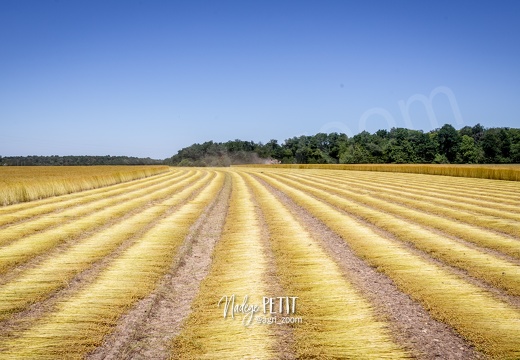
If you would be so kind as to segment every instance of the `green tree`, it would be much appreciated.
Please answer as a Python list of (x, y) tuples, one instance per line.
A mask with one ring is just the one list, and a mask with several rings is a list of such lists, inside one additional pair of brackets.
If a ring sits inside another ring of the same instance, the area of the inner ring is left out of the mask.
[(460, 141), (460, 137), (457, 131), (453, 126), (449, 124), (445, 124), (438, 132), (439, 154), (444, 155), (449, 162), (451, 163), (455, 162), (457, 155)]
[(481, 153), (480, 149), (476, 146), (475, 141), (472, 136), (466, 135), (462, 135), (459, 153), (460, 154), (461, 162), (471, 164), (479, 163), (481, 159)]
[(511, 141), (510, 157), (510, 161), (513, 163), (520, 163), (520, 129), (510, 129)]
[(340, 163), (349, 164), (353, 164), (370, 163), (370, 155), (366, 149), (360, 144), (353, 143), (355, 144), (348, 145), (341, 153), (340, 156)]
[(498, 129), (493, 128), (487, 129), (484, 133), (481, 138), (481, 145), (484, 153), (485, 163), (500, 163), (500, 140), (498, 132)]
[(432, 163), (437, 164), (447, 164), (450, 162), (444, 154), (436, 154), (434, 159)]

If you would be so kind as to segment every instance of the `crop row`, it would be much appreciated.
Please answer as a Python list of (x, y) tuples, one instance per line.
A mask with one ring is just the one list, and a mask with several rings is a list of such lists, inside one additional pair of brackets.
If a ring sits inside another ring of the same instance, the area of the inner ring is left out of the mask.
[(343, 275), (335, 262), (331, 260), (319, 243), (279, 200), (258, 181), (248, 177), (249, 183), (253, 189), (269, 230), (269, 239), (275, 255), (279, 277), (287, 292), (291, 294), (298, 294), (301, 305), (297, 313), (303, 318), (304, 324), (294, 328), (297, 358), (407, 358), (409, 355), (393, 341), (386, 322), (377, 319), (370, 304)]
[(173, 358), (180, 359), (226, 358), (233, 359), (251, 358), (260, 359), (272, 359), (275, 340), (268, 328), (255, 325), (253, 315), (246, 311), (234, 313), (234, 306), (246, 302), (250, 306), (261, 303), (262, 294), (267, 294), (268, 288), (264, 276), (267, 269), (267, 263), (261, 238), (261, 228), (255, 213), (255, 207), (244, 181), (240, 176), (232, 173), (232, 192), (225, 224), (221, 238), (214, 251), (212, 267), (209, 274), (202, 283), (199, 294), (192, 305), (192, 313), (184, 325), (183, 330), (173, 343)]
[(170, 191), (168, 198), (121, 221), (102, 229), (89, 236), (83, 238), (66, 251), (59, 252), (54, 256), (48, 257), (37, 265), (17, 274), (17, 276), (9, 282), (0, 286), (0, 319), (7, 318), (13, 313), (23, 310), (33, 303), (44, 299), (55, 291), (66, 286), (71, 280), (75, 276), (115, 250), (120, 245), (151, 227), (171, 209), (186, 201), (192, 194), (207, 183), (208, 179), (194, 177), (192, 186), (188, 188), (182, 189), (186, 180), (180, 181), (173, 186), (168, 187)]
[(409, 243), (448, 264), (458, 267), (503, 289), (514, 295), (520, 295), (520, 268), (514, 262), (505, 260), (476, 248), (467, 245), (436, 231), (431, 231), (428, 227), (451, 234), (457, 234), (466, 240), (478, 243), (491, 244), (498, 248), (512, 254), (516, 257), (520, 257), (520, 244), (517, 240), (492, 233), (488, 233), (481, 229), (457, 223), (444, 218), (426, 214), (403, 206), (390, 203), (362, 195), (339, 189), (331, 185), (325, 185), (304, 180), (296, 181), (285, 178), (284, 182), (304, 190), (308, 194), (319, 195), (335, 195), (333, 204), (348, 213), (365, 220), (380, 229), (387, 231), (401, 240)]

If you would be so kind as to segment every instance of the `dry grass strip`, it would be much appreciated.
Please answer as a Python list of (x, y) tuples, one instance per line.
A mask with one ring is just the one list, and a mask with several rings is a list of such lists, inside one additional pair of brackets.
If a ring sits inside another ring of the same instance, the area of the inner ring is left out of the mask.
[[(519, 182), (482, 179), (447, 177), (418, 174), (386, 173), (370, 172), (372, 173), (360, 172), (322, 171), (314, 171), (323, 174), (327, 173), (334, 174), (350, 179), (370, 182), (371, 178), (375, 183), (394, 184), (398, 186), (406, 185), (415, 190), (420, 190), (428, 186), (432, 187), (441, 194), (446, 194), (457, 195), (457, 193), (462, 193), (466, 196), (472, 198), (477, 198), (481, 200), (487, 198), (492, 202), (494, 197), (502, 197), (507, 198), (510, 193), (518, 190), (520, 186)], [(512, 198), (520, 202), (520, 196), (517, 195)], [(487, 191), (492, 191), (492, 197), (485, 193)]]
[(477, 178), (492, 179), (514, 181), (520, 181), (520, 166), (515, 164), (501, 165), (467, 165), (423, 164), (281, 164), (279, 165), (245, 165), (249, 167), (262, 168), (314, 169), (327, 169), (357, 171), (386, 172), (408, 173), (438, 175), (469, 178)]
[[(445, 208), (437, 207), (433, 204), (414, 200), (407, 200), (402, 196), (389, 196), (385, 194), (385, 189), (381, 188), (371, 193), (350, 190), (349, 185), (341, 186), (331, 181), (314, 180), (308, 177), (303, 178), (298, 176), (285, 176), (295, 180), (300, 183), (326, 190), (342, 197), (403, 218), (426, 227), (435, 229), (479, 246), (496, 250), (520, 260), (520, 226), (518, 222), (500, 218), (483, 216)], [(500, 234), (502, 232), (510, 234)]]
[[(411, 174), (380, 172), (339, 171), (321, 170), (307, 170), (317, 174), (335, 174), (339, 177), (343, 177), (350, 180), (355, 180), (390, 185), (394, 184), (403, 187), (409, 187), (415, 190), (420, 190), (426, 187), (431, 187), (437, 192), (441, 194), (453, 195), (462, 194), (466, 197), (484, 200), (495, 201), (496, 199), (505, 200), (510, 199), (515, 203), (520, 202), (520, 194), (517, 193), (520, 187), (519, 182), (485, 179), (463, 178), (438, 176), (419, 174)], [(511, 192), (517, 192), (511, 197)]]
[[(146, 197), (156, 191), (165, 189), (166, 188), (188, 178), (188, 176), (179, 178), (163, 178), (160, 182), (147, 186), (140, 186), (132, 191), (124, 191), (114, 196), (107, 196), (105, 195), (100, 198), (96, 195), (83, 200), (81, 204), (70, 205), (64, 204), (61, 211), (51, 213), (44, 216), (39, 216), (20, 223), (4, 227), (0, 231), (0, 245), (3, 246), (13, 243), (17, 240), (46, 230), (78, 219), (83, 216), (95, 213), (130, 200), (134, 200), (140, 197)], [(126, 182), (125, 184), (115, 185), (116, 189), (119, 186), (127, 186)], [(60, 197), (55, 198), (59, 203)], [(195, 175), (192, 172), (191, 176)]]
[(171, 171), (145, 178), (100, 188), (47, 198), (8, 206), (0, 207), (0, 227), (4, 228), (8, 225), (18, 223), (53, 213), (58, 213), (66, 209), (76, 206), (80, 206), (95, 201), (137, 190), (163, 182), (167, 178), (171, 179), (185, 176), (189, 172), (185, 170), (183, 171)]
[(434, 189), (427, 187), (420, 191), (413, 190), (405, 186), (397, 186), (371, 182), (360, 182), (332, 176), (320, 177), (305, 176), (304, 178), (326, 184), (332, 184), (337, 188), (370, 195), (375, 198), (403, 205), (429, 213), (453, 219), (494, 231), (502, 232), (514, 236), (520, 236), (520, 206), (506, 205), (499, 202), (494, 202), (468, 199), (464, 194), (445, 196), (438, 194)]
[(0, 205), (6, 205), (66, 194), (79, 191), (102, 187), (150, 176), (169, 171), (168, 166), (157, 166), (38, 166), (16, 167), (0, 167), (0, 182), (2, 186), (0, 190)]

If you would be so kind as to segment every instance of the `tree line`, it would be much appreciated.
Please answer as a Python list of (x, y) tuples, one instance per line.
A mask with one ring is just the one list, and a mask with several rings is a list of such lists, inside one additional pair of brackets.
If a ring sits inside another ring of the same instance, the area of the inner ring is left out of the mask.
[(195, 144), (179, 150), (177, 154), (165, 160), (166, 164), (176, 166), (228, 166), (234, 164), (273, 162), (305, 164), (320, 164), (393, 163), (441, 163), (464, 164), (495, 163), (499, 164), (520, 163), (520, 129), (512, 128), (485, 128), (481, 125), (467, 126), (457, 130), (449, 123), (440, 128), (427, 132), (402, 128), (393, 128), (389, 130), (379, 130), (371, 135), (367, 130), (351, 137), (341, 133), (320, 133), (310, 136), (304, 135), (287, 139), (280, 145), (277, 140), (271, 140), (265, 144), (248, 141), (236, 140), (220, 143), (210, 141), (200, 144)]
[(0, 157), (0, 165), (19, 166), (63, 166), (96, 165), (154, 165), (163, 164), (163, 160), (156, 160), (149, 158), (143, 158), (123, 156), (112, 156), (108, 155), (104, 156), (59, 156), (55, 155), (51, 156), (34, 156), (24, 156)]
[(89, 165), (150, 165), (165, 164), (175, 166), (227, 166), (237, 164), (263, 163), (318, 164), (395, 163), (434, 163), (475, 164), (494, 163), (499, 164), (520, 163), (520, 129), (512, 128), (486, 128), (481, 125), (467, 126), (457, 130), (451, 125), (447, 124), (440, 128), (427, 132), (402, 128), (393, 128), (389, 130), (379, 130), (372, 134), (366, 131), (351, 137), (341, 133), (320, 133), (310, 136), (304, 135), (287, 139), (282, 144), (273, 139), (265, 144), (259, 142), (236, 140), (221, 142), (208, 141), (201, 144), (197, 143), (182, 149), (175, 156), (162, 160), (123, 156), (24, 156), (0, 157), (0, 165), (21, 166), (51, 165), (58, 166)]

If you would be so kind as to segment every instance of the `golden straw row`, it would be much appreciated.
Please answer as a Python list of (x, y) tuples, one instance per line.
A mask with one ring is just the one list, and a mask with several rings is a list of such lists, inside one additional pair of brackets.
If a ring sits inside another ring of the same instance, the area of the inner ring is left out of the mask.
[(224, 177), (223, 173), (218, 173), (214, 180), (197, 195), (194, 199), (163, 219), (109, 265), (97, 278), (95, 282), (87, 286), (75, 295), (59, 304), (56, 310), (36, 322), (33, 326), (14, 337), (0, 344), (0, 359), (26, 358), (39, 359), (63, 358), (72, 359), (80, 359), (101, 344), (104, 336), (112, 331), (120, 316), (141, 299), (150, 293), (165, 273), (170, 270), (179, 248), (189, 233), (190, 229), (204, 210), (214, 199), (215, 195), (223, 186)]
[(275, 359), (274, 348), (276, 341), (270, 328), (257, 325), (250, 311), (244, 310), (233, 313), (234, 305), (239, 306), (245, 303), (250, 306), (262, 304), (262, 298), (269, 290), (264, 277), (267, 270), (267, 260), (265, 256), (260, 225), (251, 196), (242, 177), (232, 172), (232, 192), (223, 233), (215, 248), (210, 272), (201, 284), (199, 293), (192, 305), (192, 311), (183, 326), (180, 334), (172, 342), (172, 359)]
[(108, 255), (126, 240), (135, 236), (156, 222), (170, 210), (178, 206), (212, 180), (207, 176), (193, 181), (191, 186), (182, 190), (180, 186), (172, 186), (170, 196), (165, 200), (128, 218), (121, 222), (100, 231), (82, 240), (66, 251), (49, 258), (37, 266), (24, 271), (11, 281), (0, 286), (0, 321), (9, 318), (13, 313), (23, 310), (33, 303), (44, 300), (51, 293), (65, 287), (75, 275), (88, 268), (95, 262)]
[[(494, 216), (500, 218), (516, 220), (520, 219), (520, 211), (518, 205), (507, 205), (495, 198), (491, 201), (471, 199), (463, 193), (459, 192), (451, 195), (443, 195), (431, 187), (425, 185), (419, 189), (414, 189), (408, 184), (385, 183), (372, 180), (361, 180), (350, 177), (342, 176), (334, 176), (330, 174), (313, 174), (314, 177), (324, 180), (332, 181), (347, 186), (351, 189), (360, 191), (373, 190), (372, 195), (379, 197), (388, 197), (394, 199), (397, 197), (405, 198), (411, 201), (417, 200), (425, 203), (436, 204), (444, 208), (454, 209), (471, 212), (479, 214)], [(520, 193), (520, 185), (517, 192)], [(515, 194), (512, 190), (511, 194)]]
[(418, 190), (429, 188), (440, 195), (448, 194), (458, 196), (462, 195), (466, 198), (469, 198), (494, 202), (502, 202), (513, 205), (520, 205), (520, 197), (517, 190), (520, 188), (520, 183), (515, 181), (502, 181), (483, 179), (479, 179), (461, 178), (445, 176), (437, 176), (418, 174), (377, 173), (377, 172), (366, 173), (362, 172), (335, 172), (336, 175), (355, 180), (357, 179), (374, 183), (387, 184), (394, 184), (399, 186), (408, 187)]
[(277, 165), (239, 165), (236, 167), (241, 167), (281, 169), (309, 169), (353, 171), (378, 172), (382, 173), (384, 172), (426, 174), (438, 176), (440, 175), (447, 176), (467, 178), (478, 178), (504, 180), (516, 181), (520, 181), (520, 166), (515, 164), (503, 165), (471, 165), (417, 164), (281, 164)]
[(296, 315), (287, 316), (301, 316), (303, 323), (294, 326), (295, 344), (298, 358), (339, 358), (388, 359), (409, 358), (410, 356), (393, 341), (387, 324), (376, 319), (370, 303), (360, 295), (342, 274), (338, 267), (328, 256), (316, 241), (281, 202), (263, 186), (248, 176), (248, 182), (253, 188), (269, 229), (269, 236), (276, 258), (277, 266), (282, 283), (288, 294), (296, 295), (300, 298)]
[(279, 189), (342, 237), (358, 256), (391, 278), (397, 286), (429, 310), (433, 317), (448, 324), (482, 351), (496, 358), (511, 359), (520, 357), (520, 312), (510, 305), (495, 298), (491, 293), (464, 280), (447, 270), (414, 254), (397, 242), (378, 234), (367, 225), (355, 220), (333, 206), (337, 199), (334, 195), (326, 194), (319, 200), (304, 192), (289, 186), (267, 175), (256, 174), (273, 186)]

